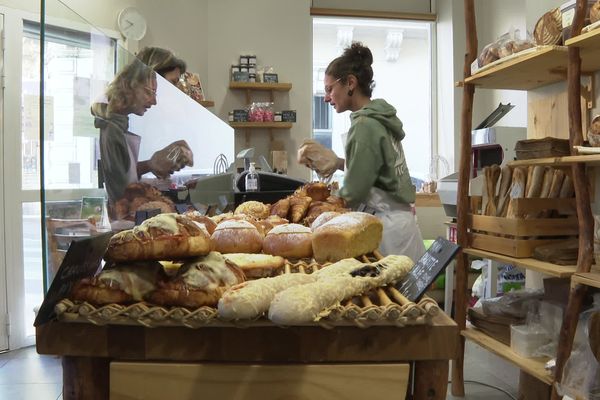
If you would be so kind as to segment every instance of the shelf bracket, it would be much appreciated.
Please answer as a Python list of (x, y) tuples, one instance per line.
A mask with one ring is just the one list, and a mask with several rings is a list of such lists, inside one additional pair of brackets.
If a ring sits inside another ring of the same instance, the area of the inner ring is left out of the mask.
[(594, 102), (595, 98), (594, 94), (595, 82), (595, 74), (583, 74), (582, 72), (582, 76), (586, 76), (588, 83), (581, 85), (581, 96), (585, 98), (587, 105), (587, 109), (590, 110), (594, 108)]

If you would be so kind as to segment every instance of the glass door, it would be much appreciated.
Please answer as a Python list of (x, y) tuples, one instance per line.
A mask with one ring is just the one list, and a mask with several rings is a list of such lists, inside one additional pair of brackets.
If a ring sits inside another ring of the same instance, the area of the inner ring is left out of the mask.
[[(4, 176), (6, 169), (5, 165), (0, 164), (0, 352), (4, 351), (8, 349), (8, 321), (6, 268), (5, 235), (6, 225), (4, 219)], [(4, 79), (5, 75), (4, 68), (4, 44), (5, 40), (4, 25), (4, 15), (0, 13), (0, 121), (4, 121)], [(0, 154), (3, 154), (4, 148), (4, 123), (0, 124)]]

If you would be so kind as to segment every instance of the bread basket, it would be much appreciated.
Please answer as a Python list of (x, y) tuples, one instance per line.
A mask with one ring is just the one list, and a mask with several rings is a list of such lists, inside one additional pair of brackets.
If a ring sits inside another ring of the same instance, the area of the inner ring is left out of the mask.
[(562, 39), (562, 15), (558, 7), (546, 12), (537, 22), (534, 31), (535, 44), (539, 45), (556, 45), (561, 43)]

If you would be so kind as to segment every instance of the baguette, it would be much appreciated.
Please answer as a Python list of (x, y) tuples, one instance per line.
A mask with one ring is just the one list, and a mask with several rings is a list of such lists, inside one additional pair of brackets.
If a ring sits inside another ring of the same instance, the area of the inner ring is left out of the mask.
[(496, 200), (496, 188), (500, 174), (501, 170), (498, 165), (495, 164), (490, 167), (485, 167), (484, 169), (486, 186), (487, 200), (484, 210), (484, 215), (495, 215), (497, 207)]
[(562, 184), (559, 195), (559, 198), (569, 198), (574, 196), (574, 186), (572, 178), (568, 175), (565, 175), (565, 177)]
[(517, 218), (518, 216), (515, 210), (514, 200), (516, 199), (525, 197), (525, 192), (527, 175), (525, 169), (520, 167), (516, 167), (513, 171), (512, 182), (510, 191), (509, 195), (510, 199), (507, 209), (506, 218)]
[[(553, 170), (552, 178), (550, 186), (548, 193), (547, 198), (558, 198), (563, 184), (564, 179), (566, 175), (562, 170), (558, 169)], [(553, 210), (546, 209), (541, 212), (540, 217), (546, 218), (550, 216)]]
[(542, 190), (545, 169), (543, 166), (534, 166), (530, 177), (528, 177), (528, 183), (527, 181), (528, 190), (525, 196), (527, 198), (535, 198), (539, 197)]
[(501, 174), (499, 188), (497, 205), (496, 216), (502, 216), (506, 214), (508, 203), (509, 195), (509, 191), (511, 184), (511, 180), (512, 172), (509, 166), (504, 166), (501, 170)]
[(371, 289), (394, 282), (404, 277), (412, 268), (414, 263), (408, 256), (388, 256), (373, 264), (363, 264), (358, 268), (369, 267), (377, 268), (380, 272), (378, 276), (373, 277), (353, 276), (349, 273), (337, 274), (303, 285), (291, 287), (277, 294), (271, 303), (268, 315), (270, 320), (277, 324), (286, 325), (292, 325), (303, 324), (317, 321), (322, 317), (326, 315), (329, 309), (345, 299), (360, 295)]

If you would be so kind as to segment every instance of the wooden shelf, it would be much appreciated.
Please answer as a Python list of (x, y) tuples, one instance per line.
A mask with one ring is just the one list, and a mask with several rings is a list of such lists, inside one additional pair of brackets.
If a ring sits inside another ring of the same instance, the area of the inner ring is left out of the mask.
[(587, 273), (578, 273), (574, 274), (571, 278), (571, 284), (582, 284), (596, 288), (600, 288), (600, 273), (596, 272), (591, 272)]
[(292, 128), (292, 122), (229, 122), (230, 126), (234, 128), (241, 129), (288, 129)]
[(600, 29), (596, 29), (566, 40), (566, 46), (580, 47), (580, 56), (582, 61), (581, 66), (582, 73), (591, 73), (600, 70)]
[(502, 262), (543, 273), (552, 276), (562, 278), (569, 277), (575, 273), (576, 269), (576, 265), (569, 266), (559, 265), (541, 261), (531, 258), (515, 258), (499, 254), (477, 249), (468, 248), (463, 250), (464, 253), (469, 255), (476, 256)]
[(529, 90), (566, 79), (567, 63), (567, 48), (563, 46), (543, 46), (534, 51), (507, 60), (497, 65), (488, 68), (465, 79), (463, 83), (471, 83), (479, 88), (498, 89)]
[(593, 154), (589, 155), (566, 156), (562, 157), (553, 157), (524, 160), (512, 161), (508, 163), (510, 166), (537, 165), (565, 166), (568, 166), (577, 163), (585, 163), (591, 165), (600, 165), (600, 154)]
[(265, 83), (243, 82), (230, 82), (229, 87), (231, 89), (247, 90), (266, 91), (290, 91), (292, 87), (292, 83)]
[(213, 102), (215, 101), (207, 100), (203, 100), (199, 102), (202, 106), (206, 108), (211, 107), (213, 107), (215, 103)]
[(526, 358), (516, 353), (508, 346), (475, 328), (468, 328), (460, 333), (467, 339), (472, 341), (502, 358), (514, 364), (524, 371), (548, 385), (552, 385), (554, 381), (553, 376), (545, 368), (545, 364), (548, 359), (540, 358)]

